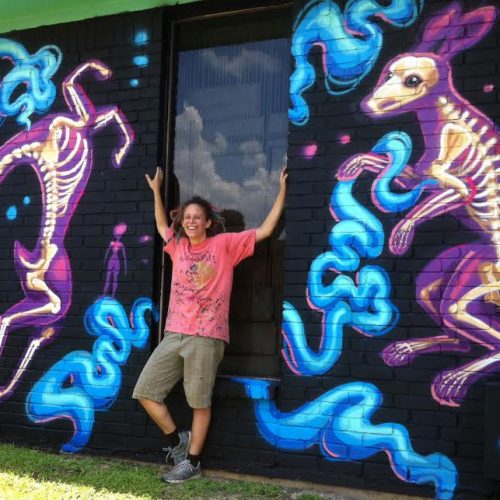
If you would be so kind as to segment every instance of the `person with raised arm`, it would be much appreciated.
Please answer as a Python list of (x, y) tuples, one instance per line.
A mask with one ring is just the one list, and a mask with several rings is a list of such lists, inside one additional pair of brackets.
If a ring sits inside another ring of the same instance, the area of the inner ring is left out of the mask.
[[(167, 220), (160, 190), (163, 178), (163, 171), (158, 167), (153, 179), (146, 174), (147, 181), (154, 195), (155, 218), (157, 230), (165, 242), (164, 251), (168, 253), (172, 261), (172, 275), (169, 305), (164, 332), (164, 338), (154, 351), (141, 372), (133, 393), (133, 398), (138, 400), (165, 435), (166, 442), (167, 462), (175, 466), (161, 478), (166, 482), (178, 483), (201, 476), (201, 455), (211, 419), (211, 400), (218, 367), (224, 355), (225, 344), (229, 342), (228, 316), (234, 266), (254, 253), (254, 244), (272, 235), (284, 210), (288, 175), (286, 166), (281, 169), (278, 194), (271, 209), (260, 227), (236, 233), (224, 233), (224, 220), (206, 199), (196, 196), (186, 201), (176, 212), (170, 226)], [(164, 401), (171, 390), (182, 379), (188, 404), (193, 410), (192, 431), (179, 431)]]

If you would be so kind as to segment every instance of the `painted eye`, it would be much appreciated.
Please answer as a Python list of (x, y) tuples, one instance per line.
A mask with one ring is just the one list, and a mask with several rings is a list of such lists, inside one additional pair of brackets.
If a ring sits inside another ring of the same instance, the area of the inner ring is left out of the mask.
[(388, 72), (386, 76), (385, 77), (385, 81), (387, 81), (391, 79), (393, 77), (393, 73), (392, 72)]
[(410, 87), (416, 87), (423, 81), (419, 76), (415, 75), (411, 75), (407, 78), (406, 78), (404, 82), (405, 86)]

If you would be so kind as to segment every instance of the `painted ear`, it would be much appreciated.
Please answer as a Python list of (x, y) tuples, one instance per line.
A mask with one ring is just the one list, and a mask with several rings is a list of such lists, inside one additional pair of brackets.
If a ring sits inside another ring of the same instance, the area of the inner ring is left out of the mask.
[(492, 6), (482, 7), (464, 15), (460, 18), (457, 33), (455, 33), (459, 36), (455, 36), (442, 46), (448, 45), (446, 53), (441, 54), (449, 60), (459, 53), (469, 48), (477, 43), (484, 38), (494, 25), (497, 12), (496, 8)]
[(430, 20), (425, 26), (421, 40), (413, 50), (416, 52), (433, 52), (449, 60), (459, 53), (464, 51), (478, 42), (488, 33), (494, 24), (496, 16), (496, 8), (492, 6), (485, 7), (477, 9), (464, 15), (461, 12), (461, 7), (458, 2), (454, 2)]
[(421, 37), (420, 41), (413, 49), (414, 52), (437, 52), (437, 50), (449, 37), (457, 19), (461, 16), (461, 5), (457, 2), (453, 2), (448, 6), (430, 19), (425, 25)]

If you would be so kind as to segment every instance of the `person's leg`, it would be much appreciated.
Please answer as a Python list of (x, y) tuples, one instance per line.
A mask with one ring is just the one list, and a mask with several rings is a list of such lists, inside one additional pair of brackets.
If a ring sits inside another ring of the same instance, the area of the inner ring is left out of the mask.
[(182, 335), (168, 333), (162, 341), (156, 348), (149, 358), (140, 375), (135, 386), (132, 397), (138, 400), (150, 416), (165, 434), (168, 434), (175, 430), (175, 424), (166, 406), (163, 401), (167, 395), (177, 382), (182, 378), (183, 372), (183, 359), (180, 355), (181, 339)]
[(218, 367), (223, 357), (225, 345), (222, 340), (204, 337), (195, 337), (189, 339), (181, 353), (184, 358), (184, 387), (188, 403), (193, 410), (192, 437), (189, 453), (198, 460), (203, 450), (211, 419), (211, 407), (212, 393), (216, 378)]
[(192, 435), (191, 445), (186, 460), (180, 463), (173, 469), (163, 476), (163, 480), (170, 483), (178, 483), (201, 476), (201, 455), (207, 434), (211, 418), (211, 404), (212, 392), (216, 377), (218, 367), (223, 357), (224, 351), (224, 344), (222, 340), (200, 337), (185, 338), (184, 346), (180, 353), (184, 359), (184, 388), (188, 403), (193, 410)]
[(183, 360), (179, 353), (182, 335), (168, 333), (150, 357), (139, 377), (133, 393), (133, 398), (137, 399), (155, 423), (165, 435), (165, 446), (162, 451), (167, 452), (166, 461), (171, 464), (177, 464), (186, 458), (190, 441), (190, 432), (177, 432), (176, 425), (164, 401), (165, 398), (175, 384), (182, 378), (183, 368)]
[(211, 418), (211, 406), (206, 408), (194, 408), (193, 410), (192, 433), (191, 442), (189, 454), (199, 456), (203, 449)]
[(147, 399), (139, 399), (139, 401), (153, 421), (157, 424), (164, 434), (169, 434), (173, 433), (176, 429), (176, 425), (165, 403), (159, 403), (155, 401)]

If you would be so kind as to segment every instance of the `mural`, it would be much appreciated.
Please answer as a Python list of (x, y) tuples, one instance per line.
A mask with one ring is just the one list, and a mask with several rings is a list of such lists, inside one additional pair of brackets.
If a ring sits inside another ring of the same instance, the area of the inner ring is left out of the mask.
[[(350, 326), (368, 337), (387, 334), (397, 323), (399, 313), (391, 301), (391, 284), (388, 274), (378, 265), (366, 265), (359, 269), (361, 258), (372, 259), (379, 257), (384, 247), (384, 233), (381, 222), (355, 199), (353, 193), (355, 180), (348, 180), (337, 183), (333, 190), (330, 205), (333, 216), (337, 221), (330, 234), (331, 250), (319, 255), (311, 264), (308, 280), (307, 296), (310, 307), (323, 313), (322, 338), (317, 352), (309, 348), (302, 318), (292, 304), (285, 301), (283, 315), (283, 358), (294, 374), (305, 376), (321, 375), (331, 370), (341, 354), (344, 327)], [(434, 484), (437, 498), (444, 499), (452, 498), (456, 483), (456, 468), (448, 458), (438, 452), (425, 457), (414, 452), (406, 427), (395, 423), (372, 424), (371, 417), (382, 404), (383, 396), (375, 385), (363, 382), (345, 384), (326, 392), (315, 400), (289, 413), (281, 413), (269, 399), (269, 382), (238, 378), (234, 380), (245, 385), (248, 397), (254, 400), (258, 428), (263, 438), (271, 444), (287, 450), (304, 450), (317, 444), (325, 458), (334, 461), (361, 460), (382, 451), (386, 453), (396, 476), (406, 482)], [(411, 151), (411, 141), (405, 133), (390, 133), (379, 141), (374, 149), (374, 154), (385, 154), (392, 159), (389, 175), (395, 178), (405, 167)], [(375, 191), (385, 206), (398, 210), (415, 204), (431, 182), (425, 180), (408, 192), (393, 192), (380, 182)], [(338, 274), (331, 283), (324, 285), (329, 270)], [(341, 272), (357, 272), (355, 281)]]
[[(454, 89), (450, 64), (451, 59), (483, 38), (491, 28), (496, 16), (495, 7), (485, 7), (463, 14), (458, 3), (454, 3), (427, 24), (420, 43), (410, 52), (398, 56), (387, 63), (373, 92), (362, 101), (361, 109), (375, 118), (390, 117), (407, 112), (414, 112), (420, 124), (426, 150), (414, 167), (406, 166), (404, 178), (398, 180), (408, 187), (422, 179), (432, 184), (431, 192), (396, 225), (390, 237), (389, 248), (394, 255), (404, 255), (410, 246), (417, 228), (430, 219), (448, 213), (458, 218), (479, 236), (476, 242), (445, 250), (425, 267), (418, 278), (416, 294), (420, 305), (444, 329), (440, 336), (394, 342), (383, 351), (383, 359), (391, 366), (407, 365), (419, 354), (448, 351), (469, 351), (471, 342), (482, 346), (491, 352), (481, 358), (438, 374), (432, 384), (432, 396), (443, 405), (459, 406), (471, 385), (488, 374), (499, 370), (500, 365), (498, 308), (500, 304), (500, 217), (497, 174), (500, 158), (498, 147), (498, 132), (490, 120), (462, 97)], [(381, 183), (387, 186), (391, 179), (387, 174), (389, 157), (381, 153), (378, 157), (358, 155), (339, 170), (339, 179), (355, 178), (364, 168), (377, 172), (376, 186)]]
[[(110, 125), (116, 129), (116, 138), (110, 133), (109, 148), (113, 167), (120, 168), (134, 141), (134, 133), (121, 109), (116, 105), (95, 106), (84, 88), (82, 81), (111, 79), (111, 69), (100, 60), (90, 59), (77, 67), (62, 81), (62, 93), (69, 111), (50, 115), (33, 123), (29, 118), (34, 112), (40, 114), (49, 110), (56, 96), (56, 88), (51, 79), (61, 63), (62, 56), (59, 47), (47, 45), (32, 56), (16, 41), (0, 39), (0, 56), (13, 65), (0, 84), (0, 119), (17, 116), (16, 121), (27, 129), (8, 139), (0, 148), (0, 183), (19, 166), (28, 165), (34, 170), (41, 190), (41, 226), (33, 249), (26, 248), (17, 240), (14, 247), (14, 262), (24, 297), (0, 315), (0, 355), (4, 353), (9, 336), (18, 330), (25, 329), (28, 342), (7, 381), (0, 388), (0, 400), (6, 401), (14, 393), (38, 350), (56, 337), (72, 304), (73, 281), (70, 260), (65, 245), (65, 238), (93, 170), (95, 135)], [(149, 332), (146, 316), (158, 317), (150, 298), (139, 298), (132, 304), (129, 319), (123, 305), (115, 299), (120, 273), (127, 275), (127, 253), (122, 239), (127, 230), (127, 223), (121, 222), (113, 227), (113, 239), (109, 242), (104, 257), (106, 272), (103, 294), (85, 312), (83, 319), (86, 332), (96, 339), (90, 353), (85, 350), (73, 350), (54, 363), (33, 386), (26, 400), (26, 414), (31, 421), (38, 424), (56, 420), (71, 420), (74, 432), (71, 439), (61, 447), (61, 451), (74, 453), (86, 446), (92, 434), (96, 411), (107, 411), (117, 398), (122, 386), (122, 368), (126, 363), (133, 347), (142, 349), (147, 343)], [(149, 31), (141, 30), (134, 35), (133, 45), (139, 47), (149, 43)], [(8, 221), (14, 221), (18, 215), (18, 207), (11, 204), (5, 215)], [(149, 57), (141, 53), (135, 66), (144, 67), (141, 61)], [(26, 195), (22, 201), (24, 205), (31, 204), (31, 199)], [(130, 86), (138, 86), (139, 80), (130, 80)]]
[(80, 351), (72, 351), (51, 367), (33, 387), (26, 400), (26, 414), (34, 423), (42, 423), (59, 419), (70, 419), (74, 429), (73, 437), (61, 447), (61, 452), (74, 453), (80, 451), (88, 442), (92, 433), (95, 411), (107, 411), (116, 400), (122, 384), (122, 374), (120, 369), (126, 362), (130, 355), (132, 347), (141, 348), (145, 346), (149, 336), (149, 329), (144, 316), (150, 310), (157, 320), (157, 314), (150, 299), (138, 298), (131, 307), (130, 322), (122, 305), (116, 300), (110, 297), (104, 297), (99, 299), (87, 309), (84, 318), (84, 324), (88, 334), (96, 338), (92, 352)]
[[(232, 379), (243, 386), (255, 412), (258, 434), (277, 451), (314, 452), (330, 463), (383, 459), (390, 477), (416, 486), (430, 485), (439, 499), (452, 499), (457, 489), (459, 456), (437, 441), (422, 443), (422, 426), (417, 433), (419, 408), (412, 408), (410, 417), (386, 417), (383, 410), (396, 408), (385, 391), (391, 382), (376, 384), (369, 380), (336, 381), (349, 334), (373, 346), (383, 338), (385, 349), (375, 347), (380, 368), (397, 374), (423, 354), (456, 353), (455, 364), (429, 376), (422, 390), (437, 415), (456, 417), (471, 387), (485, 376), (499, 372), (500, 238), (498, 179), (500, 152), (495, 123), (458, 92), (453, 59), (490, 36), (499, 11), (483, 2), (466, 13), (456, 0), (437, 13), (430, 7), (413, 47), (393, 58), (394, 47), (388, 47), (388, 31), (399, 33), (415, 25), (423, 10), (424, 0), (349, 0), (341, 4), (332, 0), (309, 0), (296, 18), (291, 49), (295, 67), (291, 76), (289, 120), (297, 127), (306, 127), (312, 116), (307, 93), (316, 83), (340, 105), (342, 95), (352, 92), (349, 103), (359, 100), (361, 113), (386, 127), (378, 136), (365, 136), (358, 130), (332, 129), (330, 138), (336, 159), (349, 147), (349, 158), (328, 164), (335, 181), (324, 204), (333, 216), (326, 246), (313, 255), (303, 282), (308, 307), (320, 321), (321, 340), (312, 349), (314, 332), (294, 299), (284, 301), (282, 354), (284, 370), (298, 377), (329, 377), (328, 387), (320, 380), (308, 397), (283, 411), (272, 397), (273, 382), (246, 378)], [(150, 270), (153, 239), (148, 228), (134, 226), (140, 218), (112, 213), (103, 227), (97, 257), (92, 260), (97, 278), (80, 311), (73, 289), (78, 281), (78, 263), (70, 261), (67, 234), (93, 171), (95, 158), (100, 151), (103, 164), (121, 168), (135, 138), (128, 121), (141, 112), (131, 104), (127, 117), (119, 105), (97, 106), (87, 92), (87, 82), (99, 89), (112, 74), (106, 63), (93, 59), (78, 64), (62, 82), (62, 95), (68, 109), (40, 118), (52, 108), (58, 88), (52, 81), (62, 62), (62, 52), (56, 45), (46, 45), (33, 54), (17, 42), (0, 38), (0, 57), (7, 72), (0, 83), (0, 124), (10, 119), (23, 129), (0, 146), (0, 184), (16, 169), (29, 165), (36, 174), (41, 190), (41, 228), (36, 227), (37, 242), (29, 248), (16, 240), (13, 255), (23, 294), (2, 307), (0, 318), (0, 355), (5, 363), (15, 340), (23, 343), (0, 385), (0, 403), (17, 393), (12, 405), (22, 396), (33, 361), (56, 338), (62, 351), (43, 363), (42, 376), (26, 392), (25, 413), (32, 424), (70, 423), (73, 436), (61, 440), (61, 451), (73, 454), (83, 449), (97, 431), (98, 412), (108, 412), (128, 388), (124, 372), (132, 369), (131, 349), (144, 349), (149, 337), (148, 317), (158, 318), (151, 300), (141, 296), (131, 305), (115, 297), (127, 294), (133, 257)], [(435, 324), (423, 337), (416, 333), (404, 340), (394, 339), (406, 313), (395, 289), (396, 280), (386, 262), (411, 259), (410, 250), (431, 220), (449, 214), (470, 231), (472, 242), (447, 247), (433, 253), (411, 286), (411, 298)], [(127, 40), (126, 69), (116, 87), (124, 95), (157, 80), (148, 75), (155, 62), (149, 33), (134, 22), (134, 32)], [(308, 167), (316, 168), (315, 157), (326, 152), (320, 133), (309, 135), (299, 128), (292, 142)], [(23, 206), (32, 203), (26, 192), (8, 200), (1, 212), (7, 228), (22, 224)], [(63, 321), (74, 315), (85, 312), (77, 337), (61, 346)], [(202, 142), (198, 153), (210, 159), (228, 147), (216, 137)], [(187, 126), (203, 124), (191, 100), (182, 115)], [(224, 70), (235, 71), (223, 57), (208, 53), (207, 60)], [(479, 85), (486, 96), (497, 90), (489, 75)], [(244, 145), (249, 154), (261, 154), (254, 141)], [(406, 113), (421, 129), (406, 125), (400, 117)], [(378, 75), (377, 83), (362, 91), (360, 85)], [(187, 162), (193, 159), (193, 148), (185, 148)], [(391, 50), (391, 59), (381, 60), (384, 49)], [(422, 146), (423, 154), (414, 161), (414, 153)], [(320, 53), (320, 62), (314, 65), (312, 55)], [(104, 102), (115, 103), (112, 91)], [(236, 192), (227, 182), (229, 196)], [(128, 186), (137, 182), (131, 173)], [(369, 184), (366, 202), (361, 197)], [(470, 351), (477, 357), (462, 359)]]
[(56, 96), (56, 88), (51, 79), (59, 67), (62, 59), (61, 49), (54, 45), (44, 46), (32, 55), (20, 44), (12, 40), (0, 38), (0, 59), (8, 60), (13, 66), (3, 78), (0, 84), (0, 126), (7, 117), (17, 116), (16, 120), (18, 124), (29, 130), (31, 126), (30, 116), (34, 113), (42, 114), (49, 110)]
[[(462, 403), (470, 386), (481, 378), (499, 369), (500, 239), (497, 172), (500, 161), (498, 133), (491, 120), (458, 93), (453, 84), (452, 59), (484, 38), (494, 24), (498, 12), (492, 5), (464, 13), (459, 2), (453, 2), (426, 22), (415, 48), (387, 62), (373, 91), (361, 101), (361, 110), (375, 119), (391, 118), (410, 111), (416, 114), (426, 149), (414, 166), (408, 165), (413, 149), (411, 137), (402, 131), (386, 133), (368, 152), (350, 157), (336, 169), (337, 181), (330, 196), (330, 211), (336, 222), (329, 235), (329, 249), (313, 259), (308, 274), (306, 291), (309, 308), (322, 314), (321, 339), (316, 350), (309, 347), (307, 330), (299, 312), (289, 300), (283, 304), (283, 358), (290, 371), (299, 376), (318, 376), (332, 372), (342, 353), (345, 328), (352, 328), (367, 337), (387, 336), (399, 321), (399, 313), (393, 302), (390, 275), (374, 261), (361, 266), (362, 260), (379, 259), (386, 248), (396, 257), (407, 253), (419, 224), (444, 214), (452, 214), (477, 235), (477, 241), (445, 250), (424, 267), (416, 282), (417, 303), (445, 330), (439, 336), (392, 342), (380, 353), (387, 366), (406, 366), (419, 354), (448, 351), (462, 353), (476, 343), (490, 351), (486, 356), (438, 374), (431, 386), (432, 397), (442, 405), (457, 407)], [(458, 478), (454, 463), (440, 452), (422, 456), (412, 448), (409, 430), (397, 423), (372, 423), (383, 400), (381, 390), (369, 382), (354, 382), (341, 385), (290, 412), (281, 412), (270, 398), (271, 382), (237, 378), (254, 404), (258, 430), (265, 441), (282, 450), (305, 450), (317, 445), (323, 456), (331, 461), (363, 460), (381, 451), (386, 452), (395, 475), (405, 482), (434, 484), (436, 498), (453, 498)], [(414, 22), (423, 5), (408, 1), (391, 2), (384, 7), (373, 1), (348, 1), (343, 13), (333, 1), (310, 1), (297, 17), (291, 49), (297, 67), (291, 77), (289, 119), (298, 127), (306, 124), (311, 114), (303, 93), (319, 79), (309, 58), (313, 46), (321, 47), (326, 92), (334, 96), (350, 91), (373, 69), (383, 44), (382, 24), (373, 25), (373, 16), (403, 29)], [(370, 190), (375, 211), (404, 215), (386, 240), (381, 220), (353, 196), (363, 171), (376, 174)], [(306, 145), (302, 148), (306, 161), (316, 154), (317, 144)], [(351, 135), (343, 133), (337, 136), (339, 144), (351, 143)]]
[(300, 12), (293, 27), (292, 54), (296, 68), (290, 78), (290, 97), (292, 105), (289, 111), (289, 120), (296, 125), (304, 125), (309, 120), (309, 108), (303, 96), (304, 92), (314, 84), (316, 77), (313, 65), (307, 60), (312, 48), (319, 45), (323, 54), (323, 67), (326, 90), (334, 96), (352, 91), (372, 69), (378, 57), (383, 44), (383, 34), (381, 26), (373, 20), (380, 20), (393, 26), (403, 28), (412, 24), (417, 18), (422, 8), (423, 0), (402, 0), (390, 2), (386, 7), (373, 0), (349, 0), (343, 12), (333, 0), (312, 0)]
[(31, 165), (39, 180), (43, 204), (40, 233), (34, 249), (29, 250), (16, 240), (14, 250), (15, 265), (25, 297), (5, 311), (0, 317), (0, 354), (3, 350), (9, 335), (19, 328), (32, 328), (26, 349), (20, 356), (16, 369), (10, 378), (0, 389), (0, 400), (11, 396), (36, 352), (54, 339), (71, 304), (72, 282), (70, 262), (64, 246), (64, 240), (69, 224), (87, 184), (92, 168), (92, 137), (106, 125), (116, 125), (121, 143), (112, 156), (112, 164), (116, 169), (120, 166), (133, 140), (133, 132), (125, 117), (117, 106), (108, 106), (96, 109), (79, 82), (81, 77), (88, 74), (100, 80), (111, 78), (111, 70), (100, 61), (91, 60), (79, 66), (64, 79), (62, 86), (64, 98), (71, 113), (47, 116), (36, 123), (27, 131), (18, 133), (0, 147), (0, 184), (18, 165)]

